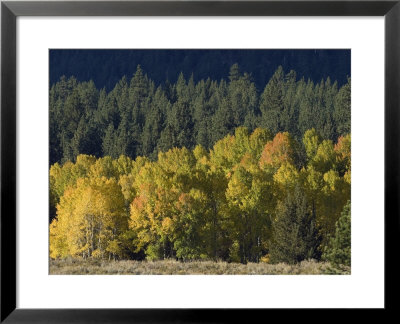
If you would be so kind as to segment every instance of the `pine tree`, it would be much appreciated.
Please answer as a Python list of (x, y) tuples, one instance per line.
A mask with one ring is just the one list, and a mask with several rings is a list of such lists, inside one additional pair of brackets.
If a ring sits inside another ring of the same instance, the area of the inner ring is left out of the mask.
[(73, 161), (79, 154), (80, 153), (87, 153), (85, 152), (84, 151), (84, 143), (86, 136), (86, 124), (84, 119), (82, 115), (81, 121), (80, 119), (77, 129), (71, 141), (71, 148), (73, 156)]
[(299, 106), (299, 112), (298, 127), (301, 134), (304, 134), (307, 130), (315, 127), (313, 114), (314, 114), (313, 108), (314, 104), (314, 90), (315, 92), (314, 83), (308, 79), (308, 83), (302, 85), (301, 89), (302, 91), (298, 93), (300, 97)]
[(156, 149), (162, 129), (164, 122), (165, 117), (162, 110), (158, 105), (153, 105), (150, 111), (148, 112), (145, 124), (143, 130), (141, 142), (142, 144), (142, 154), (145, 156), (150, 156), (154, 155), (153, 153)]
[(115, 158), (117, 157), (114, 151), (115, 143), (115, 132), (114, 127), (112, 123), (111, 122), (107, 129), (104, 136), (102, 146), (103, 155), (106, 156), (111, 156)]
[(345, 135), (351, 132), (351, 81), (349, 77), (348, 83), (341, 88), (338, 93), (336, 97), (334, 110), (334, 114), (333, 116), (337, 126), (338, 135)]
[(236, 63), (231, 66), (229, 76), (229, 80), (232, 82), (239, 80), (240, 76), (240, 72), (239, 65)]
[(285, 200), (278, 205), (275, 219), (272, 224), (273, 228), (273, 238), (270, 243), (270, 259), (272, 263), (285, 262), (292, 264), (300, 262), (303, 260), (314, 258), (318, 259), (319, 257), (317, 249), (320, 243), (320, 239), (316, 225), (315, 212), (308, 204), (305, 195), (298, 186), (294, 191), (288, 194)]
[(207, 148), (211, 145), (210, 140), (211, 121), (211, 117), (213, 112), (213, 108), (210, 102), (210, 86), (211, 82), (209, 78), (205, 83), (203, 79), (196, 87), (196, 97), (193, 103), (193, 114), (194, 132), (193, 136), (196, 144), (199, 144), (206, 148)]
[(232, 111), (233, 121), (234, 127), (237, 127), (243, 125), (246, 115), (250, 113), (255, 113), (256, 108), (258, 100), (256, 88), (254, 84), (251, 79), (251, 75), (244, 73), (242, 76), (239, 72), (238, 68), (234, 65), (231, 69), (230, 76), (230, 82), (228, 88), (228, 103)]
[(330, 262), (333, 266), (338, 267), (342, 265), (347, 266), (351, 266), (351, 204), (350, 199), (345, 206), (340, 217), (336, 223), (336, 228), (335, 235), (331, 238), (328, 246), (325, 250), (323, 256), (324, 259)]
[(284, 92), (283, 97), (283, 110), (281, 114), (281, 121), (282, 129), (289, 132), (294, 136), (298, 134), (298, 126), (297, 128), (298, 120), (298, 105), (296, 95), (297, 88), (296, 77), (296, 72), (292, 70), (285, 76)]
[(266, 128), (276, 134), (279, 131), (283, 131), (283, 125), (281, 120), (281, 116), (284, 109), (283, 97), (284, 85), (284, 74), (283, 70), (280, 65), (266, 86), (261, 96), (260, 101), (260, 108), (262, 115), (261, 119), (262, 127)]

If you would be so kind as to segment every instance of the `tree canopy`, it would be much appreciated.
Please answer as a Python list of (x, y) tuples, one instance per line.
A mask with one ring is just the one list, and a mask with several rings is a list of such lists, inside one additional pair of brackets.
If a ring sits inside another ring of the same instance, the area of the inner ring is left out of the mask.
[(351, 87), (350, 80), (340, 88), (328, 78), (317, 84), (310, 80), (297, 79), (295, 71), (285, 72), (282, 67), (278, 68), (264, 88), (258, 90), (251, 75), (242, 71), (236, 63), (231, 67), (228, 80), (215, 81), (208, 78), (195, 82), (193, 76), (187, 80), (181, 72), (175, 84), (166, 81), (157, 87), (139, 65), (131, 78), (124, 77), (116, 83), (114, 88), (108, 92), (104, 89), (97, 89), (92, 81), (79, 83), (74, 77), (67, 78), (63, 77), (50, 88), (50, 165), (55, 163), (74, 162), (79, 154), (86, 154), (100, 157), (109, 155), (115, 159), (124, 154), (134, 159), (138, 156), (146, 156), (155, 160), (159, 151), (165, 152), (174, 147), (185, 147), (192, 150), (198, 144), (209, 150), (217, 141), (234, 132), (237, 127), (246, 126), (251, 132), (258, 128), (263, 128), (274, 134), (281, 132), (289, 132), (292, 137), (300, 141), (307, 130), (314, 128), (322, 140), (330, 140), (335, 143), (339, 137), (350, 133), (350, 93)]
[[(287, 133), (277, 133), (273, 138), (268, 131), (258, 128), (250, 133), (246, 127), (238, 127), (234, 133), (221, 139), (209, 150), (198, 144), (192, 151), (186, 148), (173, 148), (165, 152), (159, 152), (157, 159), (153, 161), (145, 157), (131, 158), (122, 154), (117, 160), (107, 156), (100, 158), (87, 155), (78, 155), (75, 163), (53, 164), (50, 169), (51, 197), (51, 209), (57, 211), (50, 225), (50, 255), (54, 258), (73, 257), (126, 258), (141, 258), (154, 259), (174, 258), (182, 260), (205, 259), (224, 260), (232, 262), (258, 262), (269, 254), (271, 262), (298, 262), (307, 258), (319, 258), (325, 247), (333, 244), (330, 237), (339, 231), (340, 215), (350, 196), (350, 164), (347, 160), (350, 155), (350, 135), (334, 144), (329, 141), (317, 143), (315, 149), (309, 150), (305, 164), (299, 164), (297, 151), (303, 146)], [(303, 143), (309, 143), (310, 134), (316, 134), (313, 129), (305, 133)]]

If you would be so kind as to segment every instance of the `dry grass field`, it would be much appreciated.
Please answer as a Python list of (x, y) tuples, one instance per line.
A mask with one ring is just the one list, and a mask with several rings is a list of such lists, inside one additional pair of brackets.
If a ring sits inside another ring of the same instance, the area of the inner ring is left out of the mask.
[(49, 273), (56, 275), (129, 275), (230, 275), (310, 275), (333, 274), (350, 274), (350, 267), (340, 271), (332, 269), (329, 263), (324, 262), (308, 261), (304, 261), (296, 265), (291, 265), (283, 263), (278, 264), (256, 263), (249, 263), (245, 265), (238, 263), (203, 261), (181, 262), (173, 260), (153, 261), (123, 261), (83, 260), (68, 259), (64, 260), (50, 260)]

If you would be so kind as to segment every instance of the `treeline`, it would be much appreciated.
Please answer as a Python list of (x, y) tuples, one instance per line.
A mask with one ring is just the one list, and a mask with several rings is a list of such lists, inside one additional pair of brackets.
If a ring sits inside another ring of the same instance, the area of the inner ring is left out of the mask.
[(165, 152), (174, 147), (185, 147), (192, 150), (199, 143), (206, 149), (210, 149), (216, 142), (234, 131), (238, 126), (246, 126), (251, 132), (258, 127), (267, 129), (274, 134), (287, 131), (300, 142), (306, 130), (315, 128), (322, 138), (336, 142), (339, 136), (350, 133), (350, 81), (340, 88), (328, 78), (318, 83), (302, 79), (298, 80), (294, 71), (285, 73), (280, 66), (263, 89), (257, 89), (250, 74), (241, 72), (237, 63), (230, 68), (229, 81), (224, 80), (216, 81), (209, 78), (195, 83), (192, 77), (187, 81), (181, 73), (176, 83), (171, 84), (167, 81), (158, 87), (139, 67), (131, 79), (123, 77), (110, 92), (97, 89), (92, 81), (79, 83), (74, 77), (67, 79), (63, 76), (50, 90), (50, 165), (56, 162), (63, 163), (67, 161), (75, 162), (79, 154), (93, 155), (97, 157), (110, 156), (115, 159), (122, 155), (134, 158), (138, 156), (146, 156), (155, 161), (159, 152)]
[(209, 150), (199, 144), (193, 150), (183, 147), (160, 152), (155, 160), (139, 156), (135, 160), (123, 154), (116, 159), (109, 156), (99, 158), (89, 155), (77, 155), (76, 162), (56, 163), (50, 167), (50, 207), (57, 213), (50, 225), (50, 257), (55, 258), (75, 257), (84, 258), (133, 259), (156, 259), (175, 258), (181, 260), (209, 259), (243, 263), (265, 261), (295, 263), (308, 258), (320, 259), (325, 256), (342, 264), (349, 263), (350, 239), (351, 134), (340, 136), (336, 142), (322, 136), (314, 129), (307, 130), (300, 142), (286, 132), (278, 132), (274, 137), (268, 129), (256, 128), (252, 133), (245, 127), (235, 128), (234, 135), (228, 135), (220, 140)]
[(107, 91), (111, 91), (123, 75), (132, 76), (135, 72), (138, 64), (140, 64), (157, 86), (168, 80), (175, 83), (180, 72), (188, 79), (193, 72), (196, 82), (209, 77), (213, 80), (219, 80), (228, 76), (229, 69), (235, 62), (245, 71), (251, 71), (257, 88), (262, 89), (271, 77), (277, 66), (282, 65), (285, 71), (295, 70), (300, 75), (317, 82), (329, 76), (341, 85), (345, 84), (350, 73), (351, 50), (336, 49), (320, 50), (309, 49), (297, 50), (283, 49), (279, 50), (245, 49), (240, 50), (218, 49), (139, 49), (132, 50), (124, 49), (99, 50), (93, 49), (49, 49), (49, 62), (50, 68), (49, 79), (51, 85), (56, 84), (62, 75), (74, 76), (80, 81), (93, 80), (99, 89), (105, 87)]

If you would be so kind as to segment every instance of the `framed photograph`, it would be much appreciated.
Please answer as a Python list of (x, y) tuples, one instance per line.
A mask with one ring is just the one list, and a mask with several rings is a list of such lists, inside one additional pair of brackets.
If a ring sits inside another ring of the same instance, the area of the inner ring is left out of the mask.
[(264, 1), (46, 1), (1, 1), (1, 321), (6, 323), (35, 322), (233, 322), (237, 316), (266, 316), (269, 309), (393, 309), (394, 301), (390, 297), (398, 282), (393, 263), (399, 231), (398, 185), (399, 143), (399, 27), (400, 4), (396, 1)]

